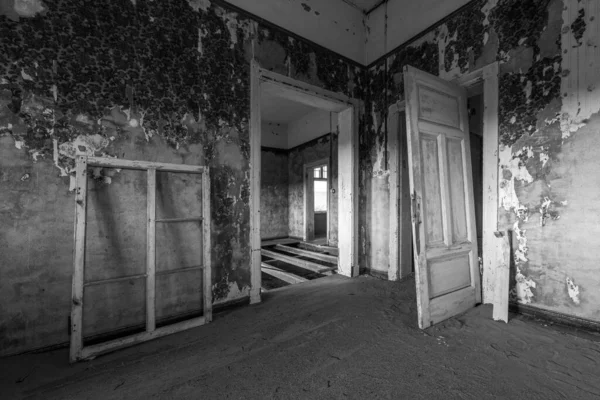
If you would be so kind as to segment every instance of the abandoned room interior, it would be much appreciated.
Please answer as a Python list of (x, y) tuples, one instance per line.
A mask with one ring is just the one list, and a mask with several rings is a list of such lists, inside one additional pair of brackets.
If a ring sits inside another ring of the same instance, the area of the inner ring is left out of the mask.
[(600, 161), (594, 154), (600, 146), (600, 3), (596, 0), (169, 0), (0, 0), (0, 398), (8, 398), (523, 398), (600, 398)]

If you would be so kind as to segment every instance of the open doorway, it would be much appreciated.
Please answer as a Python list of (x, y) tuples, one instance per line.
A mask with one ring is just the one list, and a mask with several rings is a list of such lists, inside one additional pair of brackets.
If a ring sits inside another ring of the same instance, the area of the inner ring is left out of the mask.
[(326, 244), (328, 231), (327, 227), (328, 213), (328, 202), (329, 194), (328, 179), (327, 175), (328, 171), (328, 164), (324, 164), (313, 168), (312, 174), (313, 178), (313, 195), (314, 199), (313, 210), (313, 215), (314, 233), (313, 242), (321, 244)]
[[(337, 247), (337, 213), (334, 207), (330, 207), (336, 203), (337, 197), (335, 190), (329, 183), (330, 159), (326, 158), (304, 165), (304, 229), (303, 240), (309, 243), (332, 247)], [(335, 162), (337, 157), (332, 151), (332, 161)], [(331, 146), (333, 143), (333, 135), (330, 141)]]
[(350, 276), (358, 275), (356, 209), (357, 163), (357, 119), (358, 101), (263, 69), (253, 62), (251, 78), (251, 205), (252, 279), (251, 302), (260, 301), (260, 292), (334, 273)]
[[(412, 103), (410, 110), (403, 101), (391, 106), (389, 111), (390, 175), (390, 257), (389, 280), (399, 280), (414, 273), (422, 275), (416, 279), (420, 327), (426, 327), (463, 311), (481, 301), (483, 280), (483, 300), (489, 302), (489, 286), (494, 283), (493, 270), (497, 257), (497, 243), (494, 236), (497, 226), (498, 99), (497, 64), (495, 63), (455, 80), (454, 85), (410, 67), (405, 72), (412, 81), (412, 87), (404, 89)], [(466, 204), (456, 209), (457, 200)]]

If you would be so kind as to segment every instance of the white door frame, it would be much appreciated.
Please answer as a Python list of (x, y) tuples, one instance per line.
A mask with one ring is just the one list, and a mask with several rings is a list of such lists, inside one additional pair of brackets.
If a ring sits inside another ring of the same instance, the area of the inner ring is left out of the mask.
[(250, 147), (250, 234), (251, 256), (251, 279), (250, 304), (260, 303), (261, 275), (260, 199), (261, 133), (261, 91), (265, 90), (284, 98), (325, 110), (338, 113), (338, 221), (338, 247), (339, 251), (338, 266), (338, 273), (347, 276), (357, 276), (359, 272), (358, 256), (358, 115), (362, 102), (339, 93), (332, 92), (261, 68), (255, 59), (251, 64)]
[[(469, 90), (483, 83), (484, 110), (483, 161), (483, 185), (484, 189), (483, 204), (483, 237), (482, 242), (483, 276), (482, 281), (483, 303), (490, 303), (494, 301), (495, 271), (497, 260), (497, 252), (501, 241), (494, 236), (498, 226), (498, 97), (498, 63), (495, 62), (463, 76), (457, 78), (453, 81)], [(389, 154), (390, 210), (389, 258), (388, 279), (393, 281), (401, 279), (412, 273), (411, 265), (400, 265), (399, 244), (400, 229), (399, 222), (399, 200), (398, 195), (401, 189), (399, 178), (401, 171), (399, 165), (399, 145), (396, 128), (388, 131)], [(388, 127), (397, 127), (398, 115), (404, 108), (404, 101), (399, 101), (388, 108)]]
[[(303, 241), (309, 241), (308, 228), (311, 217), (313, 221), (313, 235), (314, 233), (314, 175), (309, 174), (309, 170), (322, 165), (329, 165), (329, 158), (324, 158), (319, 160), (305, 164), (304, 163), (303, 178), (303, 189), (304, 191), (303, 196), (304, 200), (303, 203), (304, 213), (303, 218), (304, 222), (303, 233)], [(329, 213), (329, 191), (327, 191), (327, 197), (328, 215)], [(329, 227), (327, 223), (327, 229), (326, 236), (328, 241), (329, 236), (328, 227)], [(312, 206), (312, 210), (310, 210), (310, 206)], [(328, 178), (329, 176), (329, 170), (328, 172)], [(329, 221), (329, 215), (327, 219)]]

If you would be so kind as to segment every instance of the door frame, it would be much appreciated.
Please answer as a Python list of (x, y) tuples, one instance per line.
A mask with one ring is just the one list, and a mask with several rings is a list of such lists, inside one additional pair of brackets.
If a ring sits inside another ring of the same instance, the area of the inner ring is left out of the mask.
[(250, 299), (251, 304), (260, 302), (261, 278), (260, 198), (261, 162), (261, 89), (276, 92), (278, 96), (325, 110), (338, 113), (338, 221), (338, 247), (339, 251), (338, 266), (338, 273), (350, 277), (357, 276), (359, 272), (358, 257), (358, 140), (359, 112), (363, 105), (362, 101), (337, 93), (261, 68), (256, 60), (251, 60), (250, 89), (250, 189), (249, 193), (250, 211), (251, 280)]
[[(498, 62), (494, 62), (477, 70), (457, 78), (452, 81), (464, 87), (469, 94), (476, 87), (483, 85), (484, 116), (483, 153), (483, 185), (484, 189), (482, 213), (483, 213), (482, 245), (483, 275), (481, 284), (483, 295), (482, 299), (483, 303), (490, 303), (494, 301), (495, 271), (500, 242), (494, 235), (498, 227), (498, 152), (499, 147), (498, 136), (498, 70)], [(390, 213), (389, 258), (388, 279), (394, 281), (405, 278), (412, 273), (411, 265), (405, 263), (401, 266), (399, 253), (401, 236), (399, 220), (399, 210), (402, 206), (403, 197), (397, 197), (401, 190), (400, 178), (402, 157), (399, 153), (398, 131), (388, 131), (389, 157)], [(398, 115), (406, 108), (403, 100), (395, 103), (388, 108), (388, 127), (398, 127)]]
[[(303, 176), (303, 184), (304, 192), (303, 196), (304, 198), (303, 203), (304, 213), (303, 218), (304, 222), (303, 235), (303, 240), (307, 241), (312, 238), (308, 238), (308, 228), (311, 217), (313, 221), (313, 235), (314, 233), (314, 175), (307, 173), (314, 168), (323, 165), (329, 166), (329, 157), (305, 164), (304, 163)], [(329, 236), (329, 194), (329, 190), (327, 190), (327, 204), (328, 208), (327, 213), (328, 213), (327, 220), (327, 228), (326, 236), (328, 242)], [(311, 203), (313, 209), (309, 211)], [(329, 170), (328, 172), (328, 182), (329, 180)], [(312, 197), (312, 203), (310, 202)]]

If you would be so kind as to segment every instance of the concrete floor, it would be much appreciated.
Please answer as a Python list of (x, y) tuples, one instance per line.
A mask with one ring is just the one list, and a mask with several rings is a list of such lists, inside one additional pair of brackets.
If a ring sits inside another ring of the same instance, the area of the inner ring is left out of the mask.
[(515, 315), (508, 325), (491, 320), (491, 306), (482, 306), (425, 331), (417, 329), (413, 280), (396, 283), (365, 277), (353, 279), (331, 276), (266, 293), (262, 304), (241, 308), (219, 315), (209, 325), (110, 354), (91, 361), (69, 366), (67, 349), (40, 354), (23, 355), (0, 360), (0, 398), (87, 399), (341, 399), (439, 399), (443, 398), (584, 399), (600, 397), (600, 336), (593, 334), (554, 326)]

